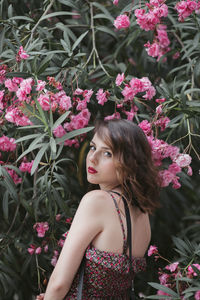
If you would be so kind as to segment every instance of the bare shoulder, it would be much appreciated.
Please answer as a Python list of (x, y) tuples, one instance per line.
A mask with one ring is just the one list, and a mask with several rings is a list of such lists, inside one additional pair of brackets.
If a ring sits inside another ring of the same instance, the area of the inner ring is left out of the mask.
[(97, 207), (95, 208), (105, 207), (106, 203), (110, 202), (108, 201), (110, 197), (109, 193), (105, 191), (101, 190), (94, 190), (85, 194), (81, 200), (81, 201), (80, 205), (85, 206), (92, 206), (93, 208)]

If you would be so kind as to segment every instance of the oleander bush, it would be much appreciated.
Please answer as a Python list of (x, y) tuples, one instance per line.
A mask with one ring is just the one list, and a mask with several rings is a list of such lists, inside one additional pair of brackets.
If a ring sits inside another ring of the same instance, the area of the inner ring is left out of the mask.
[(151, 146), (154, 162), (160, 168), (161, 188), (160, 200), (162, 205), (151, 218), (152, 230), (152, 245), (149, 250), (148, 265), (147, 271), (138, 275), (135, 281), (137, 298), (162, 299), (200, 299), (199, 217), (199, 186), (200, 100), (200, 49), (199, 45), (200, 31), (200, 2), (195, 0), (178, 1), (166, 0), (135, 1), (121, 0), (84, 1), (80, 0), (28, 0), (0, 0), (0, 7), (0, 160), (0, 272), (0, 300), (18, 299), (23, 300), (33, 299), (36, 294), (44, 291), (50, 274), (55, 265), (74, 214), (81, 198), (89, 189), (85, 176), (85, 158), (95, 118), (125, 118), (134, 122), (142, 128)]

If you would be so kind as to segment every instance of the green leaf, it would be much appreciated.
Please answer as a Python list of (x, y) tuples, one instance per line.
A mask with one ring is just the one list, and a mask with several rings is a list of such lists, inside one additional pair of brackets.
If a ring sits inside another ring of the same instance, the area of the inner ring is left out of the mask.
[(64, 135), (63, 137), (59, 138), (56, 139), (56, 143), (59, 144), (65, 141), (66, 139), (70, 139), (71, 138), (87, 132), (92, 130), (93, 129), (95, 128), (93, 127), (87, 127), (85, 128), (74, 130)]
[(92, 4), (101, 10), (113, 24), (114, 20), (113, 16), (110, 14), (110, 13), (106, 8), (106, 7), (97, 2), (93, 2)]
[(15, 141), (17, 143), (27, 140), (35, 138), (41, 135), (40, 133), (36, 133), (38, 134), (33, 134), (24, 136), (20, 138)]
[(96, 26), (96, 29), (103, 32), (107, 33), (111, 35), (116, 39), (117, 39), (117, 37), (116, 33), (112, 30), (105, 26)]
[(76, 10), (77, 10), (77, 6), (75, 4), (74, 5), (72, 1), (66, 0), (58, 0), (59, 2), (63, 4), (71, 7), (75, 9)]
[(158, 290), (162, 290), (163, 291), (171, 296), (178, 298), (180, 296), (176, 293), (171, 289), (167, 287), (157, 283), (152, 282), (148, 282), (149, 285)]
[(2, 53), (4, 43), (5, 31), (5, 27), (1, 30), (0, 39), (0, 53)]
[(44, 112), (40, 104), (36, 98), (35, 97), (35, 102), (39, 112), (42, 119), (43, 124), (44, 122), (45, 128), (46, 130), (48, 127), (47, 120), (45, 116)]
[(56, 143), (54, 138), (52, 136), (50, 139), (50, 146), (53, 153), (56, 153)]
[(30, 22), (34, 22), (34, 20), (29, 17), (23, 16), (14, 16), (8, 19), (11, 20), (24, 20)]
[(3, 211), (4, 216), (5, 220), (8, 220), (9, 208), (9, 197), (8, 199), (9, 194), (7, 190), (4, 192), (2, 205)]
[(73, 16), (71, 15), (77, 15), (77, 13), (73, 12), (59, 11), (61, 12), (54, 12), (46, 15), (41, 18), (40, 21), (42, 21), (46, 19), (55, 17), (65, 15)]
[(49, 146), (49, 144), (47, 143), (45, 144), (44, 144), (37, 154), (34, 160), (34, 161), (31, 171), (31, 175), (33, 175), (39, 164), (45, 152)]
[(72, 51), (76, 50), (75, 49), (80, 43), (87, 34), (89, 31), (87, 31), (85, 32), (79, 36), (79, 37), (75, 42), (72, 47)]
[(59, 117), (54, 124), (52, 128), (52, 131), (58, 127), (68, 116), (70, 113), (70, 111), (67, 111)]
[(37, 144), (37, 145), (30, 147), (29, 145), (29, 148), (22, 153), (18, 158), (16, 161), (17, 162), (23, 157), (32, 151), (36, 149), (41, 147), (42, 144)]

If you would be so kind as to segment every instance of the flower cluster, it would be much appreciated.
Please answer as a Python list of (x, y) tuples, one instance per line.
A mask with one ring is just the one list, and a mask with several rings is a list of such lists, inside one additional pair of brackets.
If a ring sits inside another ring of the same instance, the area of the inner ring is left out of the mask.
[(22, 172), (26, 172), (31, 173), (31, 169), (33, 165), (34, 161), (33, 159), (31, 162), (26, 162), (26, 159), (24, 159), (21, 163), (19, 167), (20, 171)]
[(142, 29), (146, 31), (153, 30), (155, 29), (156, 25), (160, 23), (162, 17), (167, 17), (168, 13), (168, 8), (164, 0), (150, 0), (148, 4), (147, 2), (146, 5), (148, 8), (148, 12), (145, 11), (145, 9), (137, 9), (135, 10), (135, 14), (137, 21), (137, 23), (141, 28)]
[(10, 138), (4, 135), (1, 137), (0, 138), (0, 150), (2, 151), (6, 151), (6, 152), (10, 151), (14, 151), (16, 149), (16, 145), (15, 140), (14, 138)]
[[(180, 263), (177, 261), (173, 263), (171, 263), (163, 257), (162, 257), (158, 251), (158, 248), (154, 245), (149, 246), (148, 255), (149, 256), (155, 255), (154, 256), (155, 261), (156, 261), (160, 258), (168, 262), (168, 263), (164, 268), (164, 269), (159, 268), (158, 274), (159, 276), (158, 278), (161, 285), (176, 291), (177, 286), (176, 283), (176, 278), (180, 279), (184, 277), (186, 277), (190, 279), (197, 277), (197, 273), (195, 272), (194, 267), (198, 269), (200, 272), (200, 264), (196, 263), (191, 263), (187, 266), (185, 267), (181, 267)], [(184, 279), (184, 281), (179, 280), (179, 284), (178, 286), (181, 299), (184, 299), (184, 292), (189, 286), (189, 280), (188, 283)], [(157, 291), (157, 295), (169, 296), (170, 297), (166, 299), (172, 299), (170, 295), (166, 292), (165, 292), (161, 289)], [(195, 300), (200, 300), (200, 291), (196, 291), (194, 297)]]
[[(149, 40), (144, 46), (148, 49), (146, 49), (149, 56), (156, 57), (157, 57), (157, 61), (159, 61), (161, 57), (169, 51), (170, 51), (170, 46), (169, 48), (170, 41), (168, 37), (166, 29), (166, 25), (163, 25), (159, 24), (156, 29), (156, 33), (154, 36), (154, 40), (152, 44), (150, 44)], [(165, 59), (166, 61), (166, 58)]]
[(20, 46), (19, 50), (16, 56), (16, 61), (19, 62), (23, 59), (26, 60), (29, 56), (23, 48), (23, 46)]
[(125, 14), (121, 15), (120, 15), (115, 19), (114, 24), (114, 25), (118, 30), (124, 28), (128, 28), (130, 26), (130, 22), (129, 17)]
[(195, 11), (195, 12), (199, 14), (200, 12), (200, 3), (199, 1), (191, 0), (185, 0), (187, 1), (182, 1), (178, 2), (175, 6), (176, 11), (177, 10), (179, 18), (179, 21), (182, 22)]
[(34, 224), (33, 228), (37, 231), (38, 237), (44, 237), (47, 230), (48, 232), (49, 228), (48, 222), (38, 222)]

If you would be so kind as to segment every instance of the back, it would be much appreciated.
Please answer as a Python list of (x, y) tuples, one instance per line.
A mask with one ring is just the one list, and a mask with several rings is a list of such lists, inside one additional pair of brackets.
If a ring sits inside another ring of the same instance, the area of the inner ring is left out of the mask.
[[(126, 238), (127, 236), (127, 230), (126, 219), (123, 201), (120, 195), (113, 193), (112, 194), (114, 197), (118, 208), (118, 212), (112, 197), (108, 192), (106, 196), (106, 201), (104, 201), (105, 208), (105, 212), (103, 218), (103, 230), (93, 239), (92, 244), (96, 249), (117, 253), (123, 253), (123, 226), (125, 233)], [(136, 207), (129, 205), (129, 209), (131, 218), (132, 230), (132, 256), (137, 257), (143, 257), (148, 247), (151, 237), (151, 232), (149, 218), (148, 214), (143, 213)], [(121, 222), (120, 223), (119, 213), (121, 218)]]

